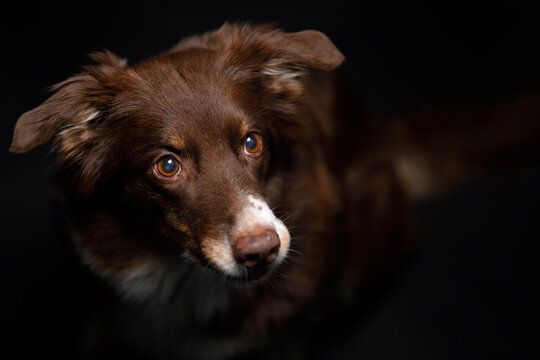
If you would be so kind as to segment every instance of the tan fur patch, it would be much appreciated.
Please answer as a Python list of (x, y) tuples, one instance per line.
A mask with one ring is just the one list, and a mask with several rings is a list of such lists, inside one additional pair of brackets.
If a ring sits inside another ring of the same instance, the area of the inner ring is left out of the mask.
[(239, 275), (240, 271), (238, 266), (234, 258), (231, 245), (225, 238), (216, 238), (207, 237), (201, 241), (201, 248), (203, 253), (208, 260), (222, 271), (230, 275)]
[(246, 118), (242, 118), (241, 128), (241, 132), (244, 134), (247, 134), (250, 129), (249, 125)]
[(185, 147), (185, 143), (184, 139), (177, 134), (172, 134), (168, 139), (168, 143), (175, 148), (179, 150), (183, 149)]
[(188, 226), (177, 218), (174, 214), (169, 213), (168, 215), (167, 213), (167, 220), (169, 224), (179, 231), (180, 231), (188, 235), (191, 235), (192, 233)]

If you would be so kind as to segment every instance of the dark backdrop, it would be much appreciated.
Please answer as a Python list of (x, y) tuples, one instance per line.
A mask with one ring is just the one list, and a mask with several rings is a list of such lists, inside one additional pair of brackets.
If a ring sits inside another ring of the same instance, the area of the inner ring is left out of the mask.
[[(0, 192), (1, 205), (0, 252), (4, 325), (9, 335), (1, 339), (22, 354), (30, 352), (43, 356), (69, 353), (71, 331), (77, 331), (77, 306), (86, 296), (78, 279), (67, 270), (69, 261), (58, 237), (52, 199), (55, 191), (50, 178), (55, 169), (47, 147), (22, 156), (7, 153), (17, 116), (38, 105), (47, 98), (47, 87), (79, 71), (91, 51), (107, 48), (132, 62), (168, 49), (181, 37), (219, 27), (226, 20), (271, 21), (291, 32), (311, 28), (326, 32), (348, 58), (338, 72), (355, 82), (369, 103), (385, 115), (399, 115), (430, 104), (496, 103), (539, 87), (538, 24), (534, 10), (513, 2), (483, 6), (462, 2), (402, 2), (398, 5), (383, 1), (330, 1), (326, 3), (279, 1), (199, 1), (161, 3), (157, 1), (76, 2), (64, 5), (47, 2), (36, 4), (20, 2), (2, 10), (1, 35), (1, 107), (3, 115), (0, 132), (1, 163)], [(446, 197), (417, 204), (421, 243), (413, 263), (371, 304), (347, 335), (329, 344), (326, 358), (401, 359), (522, 358), (537, 347), (537, 328), (531, 317), (537, 306), (532, 297), (537, 281), (539, 190), (540, 171), (537, 165), (516, 171), (497, 174), (463, 187)]]

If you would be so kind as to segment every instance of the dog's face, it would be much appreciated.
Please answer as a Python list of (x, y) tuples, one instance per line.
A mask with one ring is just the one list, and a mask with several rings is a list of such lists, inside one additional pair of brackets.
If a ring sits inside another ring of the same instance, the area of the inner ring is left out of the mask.
[[(94, 55), (98, 64), (58, 85), (55, 94), (41, 106), (23, 115), (17, 124), (11, 151), (24, 152), (42, 144), (54, 136), (65, 188), (78, 207), (107, 202), (105, 194), (115, 193), (106, 207), (109, 214), (122, 212), (123, 227), (154, 227), (155, 233), (150, 240), (134, 241), (123, 233), (113, 239), (103, 239), (87, 233), (79, 243), (82, 252), (100, 272), (114, 276), (128, 276), (157, 258), (155, 248), (176, 248), (191, 259), (209, 266), (230, 277), (252, 280), (261, 278), (286, 258), (291, 236), (286, 227), (270, 208), (266, 185), (272, 170), (273, 157), (284, 156), (305, 139), (305, 131), (310, 125), (303, 123), (301, 105), (303, 90), (299, 77), (307, 70), (333, 70), (344, 58), (324, 35), (311, 31), (287, 34), (265, 27), (254, 28), (226, 25), (218, 31), (184, 41), (170, 52), (130, 66), (109, 52)], [(162, 241), (168, 245), (158, 246), (148, 241)], [(92, 227), (101, 225), (88, 219)], [(137, 231), (132, 231), (131, 238), (137, 238)]]

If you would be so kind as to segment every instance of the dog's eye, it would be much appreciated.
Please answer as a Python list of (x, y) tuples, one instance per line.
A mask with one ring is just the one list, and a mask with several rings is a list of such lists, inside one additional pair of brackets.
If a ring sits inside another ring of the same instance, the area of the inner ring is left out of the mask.
[(262, 147), (262, 139), (260, 135), (254, 132), (251, 132), (246, 135), (244, 143), (244, 150), (247, 155), (255, 155), (261, 151)]
[(155, 170), (157, 174), (165, 177), (171, 177), (177, 175), (181, 169), (180, 164), (172, 155), (168, 155), (159, 159), (155, 164)]

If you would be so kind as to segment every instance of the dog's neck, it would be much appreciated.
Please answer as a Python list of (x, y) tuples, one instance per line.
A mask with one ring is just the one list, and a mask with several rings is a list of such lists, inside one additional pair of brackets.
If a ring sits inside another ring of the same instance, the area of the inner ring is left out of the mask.
[(144, 303), (147, 307), (160, 311), (164, 310), (180, 322), (197, 323), (206, 323), (222, 313), (228, 312), (234, 287), (214, 270), (181, 258), (176, 262), (157, 262), (136, 270), (124, 279), (118, 281), (116, 285), (120, 292), (128, 301), (133, 300)]

